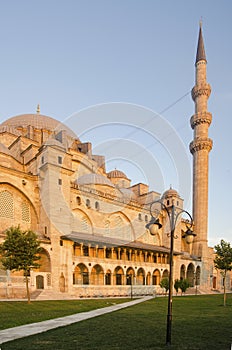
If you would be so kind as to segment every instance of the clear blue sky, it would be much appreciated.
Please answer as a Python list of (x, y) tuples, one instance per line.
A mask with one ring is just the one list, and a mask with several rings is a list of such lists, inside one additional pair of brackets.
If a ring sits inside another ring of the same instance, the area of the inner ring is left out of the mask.
[[(36, 112), (37, 103), (41, 104), (41, 114), (49, 115), (61, 121), (66, 121), (83, 141), (91, 141), (95, 151), (105, 154), (108, 161), (107, 170), (117, 167), (126, 173), (133, 183), (147, 181), (152, 189), (162, 193), (171, 183), (185, 199), (186, 208), (191, 210), (191, 156), (188, 150), (189, 142), (193, 139), (189, 120), (194, 111), (194, 105), (189, 92), (194, 84), (194, 68), (199, 20), (203, 18), (203, 33), (208, 64), (208, 81), (212, 87), (212, 92), (209, 102), (209, 110), (213, 115), (213, 122), (209, 130), (209, 136), (214, 140), (214, 147), (210, 154), (209, 217), (209, 241), (212, 246), (222, 238), (231, 241), (231, 198), (232, 158), (229, 143), (232, 123), (230, 102), (232, 98), (232, 72), (231, 67), (232, 47), (231, 43), (232, 27), (231, 15), (232, 11), (232, 2), (224, 0), (217, 1), (207, 0), (183, 1), (151, 0), (42, 0), (38, 1), (26, 0), (0, 1), (0, 40), (1, 44), (0, 85), (1, 102), (0, 107), (0, 122), (14, 115)], [(157, 117), (156, 112), (162, 115)]]

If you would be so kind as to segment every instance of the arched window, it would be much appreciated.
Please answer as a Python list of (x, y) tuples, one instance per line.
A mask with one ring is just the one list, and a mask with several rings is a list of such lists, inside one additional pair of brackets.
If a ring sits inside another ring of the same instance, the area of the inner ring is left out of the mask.
[(191, 262), (188, 266), (187, 271), (187, 278), (191, 288), (192, 287), (194, 286), (194, 266)]
[(78, 196), (77, 195), (76, 200), (77, 205), (81, 205), (81, 198)]
[(90, 200), (88, 199), (86, 199), (86, 207), (89, 208), (91, 207)]
[(99, 202), (95, 202), (95, 209), (98, 211), (100, 208)]
[(5, 190), (0, 192), (0, 217), (10, 218), (13, 219), (14, 217), (13, 199), (13, 195), (8, 191)]

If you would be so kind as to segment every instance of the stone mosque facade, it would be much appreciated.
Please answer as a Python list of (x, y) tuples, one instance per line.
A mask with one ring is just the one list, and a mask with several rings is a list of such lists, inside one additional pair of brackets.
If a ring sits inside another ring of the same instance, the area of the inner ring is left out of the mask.
[[(122, 171), (115, 169), (106, 173), (104, 156), (92, 154), (91, 143), (84, 143), (66, 126), (53, 118), (41, 115), (38, 106), (37, 113), (21, 115), (9, 118), (0, 125), (0, 243), (4, 240), (4, 232), (8, 227), (20, 225), (22, 230), (31, 229), (37, 233), (42, 249), (39, 269), (32, 269), (30, 273), (30, 292), (46, 297), (93, 297), (143, 295), (150, 295), (162, 292), (159, 286), (161, 279), (169, 276), (170, 239), (167, 234), (168, 228), (165, 224), (167, 214), (161, 213), (159, 220), (163, 225), (156, 235), (152, 236), (146, 226), (151, 219), (150, 204), (160, 198), (167, 207), (173, 202), (177, 208), (183, 209), (184, 201), (175, 189), (171, 188), (161, 194), (149, 189), (148, 185), (140, 183), (131, 186), (131, 181)], [(196, 60), (196, 82), (191, 94), (195, 105), (195, 112), (191, 119), (191, 126), (194, 131), (194, 138), (190, 145), (190, 150), (193, 156), (193, 213), (195, 238), (193, 242), (186, 242), (184, 237), (185, 219), (181, 218), (177, 221), (174, 249), (174, 279), (187, 278), (191, 286), (200, 290), (209, 290), (221, 288), (220, 281), (213, 267), (213, 250), (207, 245), (208, 201), (208, 157), (213, 143), (207, 136), (212, 117), (207, 108), (207, 101), (210, 94), (210, 86), (206, 80), (206, 60), (201, 27), (200, 27)], [(11, 272), (0, 269), (0, 297), (23, 297), (25, 293), (24, 278), (22, 272)]]

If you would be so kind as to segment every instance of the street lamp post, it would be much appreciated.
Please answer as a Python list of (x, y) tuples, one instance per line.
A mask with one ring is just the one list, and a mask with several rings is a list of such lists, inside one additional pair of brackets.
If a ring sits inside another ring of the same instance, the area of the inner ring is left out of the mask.
[[(174, 238), (178, 238), (175, 235), (175, 231), (177, 220), (182, 213), (187, 214), (190, 219), (186, 224), (187, 230), (183, 236), (186, 239), (187, 243), (191, 243), (195, 234), (191, 229), (193, 225), (193, 220), (191, 215), (186, 211), (177, 207), (176, 208), (173, 202), (172, 205), (167, 207), (161, 200), (157, 200), (152, 202), (150, 208), (151, 220), (146, 226), (149, 230), (152, 235), (155, 235), (162, 226), (160, 222), (158, 217), (160, 212), (163, 210), (167, 213), (167, 216), (169, 220), (170, 228), (170, 234), (167, 235), (170, 236), (170, 246), (169, 269), (169, 283), (168, 306), (167, 320), (166, 337), (166, 345), (169, 346), (171, 345), (172, 315), (172, 308), (173, 286), (173, 258)], [(159, 204), (161, 208), (157, 215), (157, 210), (155, 210), (157, 216), (153, 216), (153, 212), (152, 208), (154, 204)]]

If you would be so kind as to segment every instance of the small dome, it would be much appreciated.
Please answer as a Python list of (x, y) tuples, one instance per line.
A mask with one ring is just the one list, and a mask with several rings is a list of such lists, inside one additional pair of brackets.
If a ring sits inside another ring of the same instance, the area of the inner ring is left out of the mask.
[(175, 197), (180, 197), (178, 193), (175, 189), (170, 188), (170, 189), (165, 191), (162, 196), (162, 198)]
[(73, 131), (71, 130), (65, 125), (59, 121), (53, 118), (39, 114), (38, 113), (36, 114), (24, 114), (12, 117), (8, 119), (1, 124), (0, 125), (0, 131), (4, 131), (8, 129), (10, 129), (9, 130), (13, 128), (17, 130), (19, 128), (27, 128), (28, 126), (32, 126), (37, 129), (42, 129), (49, 130), (53, 132), (56, 131), (58, 132), (62, 130), (66, 130), (71, 137), (77, 138)]
[(81, 176), (73, 182), (79, 185), (86, 185), (90, 184), (101, 185), (106, 185), (111, 187), (115, 187), (113, 183), (106, 177), (102, 175), (98, 174), (92, 174), (94, 173), (89, 174), (86, 174)]
[(119, 170), (115, 169), (116, 170), (113, 170), (108, 173), (107, 174), (108, 178), (121, 178), (128, 179), (125, 173)]

